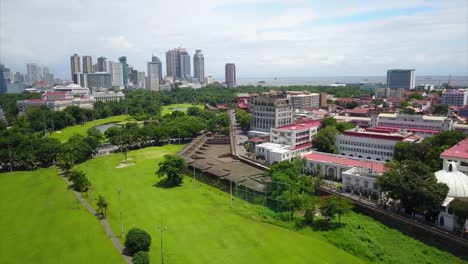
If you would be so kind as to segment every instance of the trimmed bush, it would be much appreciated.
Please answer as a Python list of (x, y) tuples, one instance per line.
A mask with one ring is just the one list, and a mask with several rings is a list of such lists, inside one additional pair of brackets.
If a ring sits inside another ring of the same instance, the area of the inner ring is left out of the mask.
[(147, 252), (143, 251), (139, 251), (133, 256), (132, 263), (135, 264), (149, 264), (150, 262), (149, 254)]
[(149, 250), (151, 243), (151, 237), (146, 231), (136, 228), (131, 228), (126, 235), (125, 246), (129, 254), (133, 256), (136, 253), (140, 251), (149, 251)]

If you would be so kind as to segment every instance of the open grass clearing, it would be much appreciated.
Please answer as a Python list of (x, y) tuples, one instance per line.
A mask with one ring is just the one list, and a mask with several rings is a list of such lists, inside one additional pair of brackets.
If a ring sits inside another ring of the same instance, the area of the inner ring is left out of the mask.
[[(187, 112), (187, 108), (195, 106), (201, 109), (204, 109), (204, 105), (201, 104), (197, 105), (193, 105), (189, 103), (182, 103), (180, 104), (174, 104), (163, 106), (162, 105), (161, 114), (163, 116), (166, 114), (171, 113), (176, 110), (178, 110), (182, 112)], [(178, 108), (180, 109), (177, 109)]]

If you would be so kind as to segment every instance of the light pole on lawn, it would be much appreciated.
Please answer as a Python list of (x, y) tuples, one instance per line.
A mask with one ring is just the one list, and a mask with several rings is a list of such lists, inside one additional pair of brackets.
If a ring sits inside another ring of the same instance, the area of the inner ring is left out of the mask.
[(120, 216), (121, 236), (123, 239), (123, 232), (124, 234), (123, 226), (122, 213), (121, 198), (121, 189), (119, 188), (117, 188), (117, 190), (119, 197), (119, 204), (120, 212)]
[(157, 229), (160, 230), (160, 236), (161, 252), (161, 264), (164, 264), (164, 260), (163, 245), (163, 232), (167, 230), (167, 227), (162, 227), (156, 226)]

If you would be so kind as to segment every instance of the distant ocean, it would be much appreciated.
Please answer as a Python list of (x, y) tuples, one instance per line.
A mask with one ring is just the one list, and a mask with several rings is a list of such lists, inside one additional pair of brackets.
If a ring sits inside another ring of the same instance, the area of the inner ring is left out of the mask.
[[(386, 83), (386, 76), (356, 76), (352, 77), (284, 77), (270, 78), (272, 77), (264, 78), (237, 78), (237, 85), (257, 85), (261, 82), (265, 82), (265, 85), (278, 86), (301, 85), (329, 85), (335, 83), (357, 83), (361, 82), (376, 83)], [(448, 81), (449, 76), (416, 76), (416, 85), (425, 84), (432, 84), (436, 86), (439, 86)], [(451, 76), (451, 83), (455, 86), (468, 86), (468, 76)]]

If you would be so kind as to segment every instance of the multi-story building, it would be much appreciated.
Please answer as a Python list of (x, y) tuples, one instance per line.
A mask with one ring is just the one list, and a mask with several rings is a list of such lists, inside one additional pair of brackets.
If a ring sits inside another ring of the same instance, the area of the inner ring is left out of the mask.
[(92, 61), (92, 57), (90, 56), (83, 56), (83, 73), (91, 73), (93, 72), (92, 65), (93, 67)]
[(153, 55), (152, 57), (152, 61), (148, 62), (147, 65), (147, 74), (148, 76), (145, 85), (145, 89), (158, 91), (159, 90), (159, 86), (162, 82), (162, 64), (158, 57), (157, 57)]
[(145, 88), (145, 72), (140, 72), (140, 70), (137, 74), (137, 82), (136, 87), (139, 88)]
[(65, 86), (61, 85), (60, 85), (53, 87), (53, 91), (60, 92), (64, 92), (72, 94), (74, 96), (78, 96), (76, 97), (83, 96), (88, 96), (90, 92), (90, 90), (89, 89), (72, 83)]
[(305, 122), (302, 122), (280, 127), (275, 128), (271, 128), (270, 141), (274, 143), (287, 145), (295, 147), (299, 145), (304, 145), (302, 144), (310, 143), (314, 135), (316, 135), (319, 127), (320, 127), (320, 121), (309, 121)]
[(415, 143), (420, 142), (422, 138), (406, 131), (390, 133), (385, 131), (368, 130), (356, 128), (344, 131), (344, 132), (336, 137), (335, 144), (339, 153), (343, 155), (380, 161), (389, 161), (393, 159), (395, 145), (399, 142), (408, 142)]
[(110, 73), (102, 72), (97, 72), (93, 73), (84, 73), (84, 87), (95, 88), (112, 88), (112, 77)]
[(443, 152), (440, 156), (441, 159), (443, 159), (444, 163), (449, 162), (455, 162), (457, 166), (458, 170), (466, 174), (468, 174), (468, 138), (466, 138)]
[(235, 87), (236, 85), (236, 67), (234, 63), (227, 63), (225, 66), (225, 82), (227, 87)]
[(187, 51), (184, 50), (180, 52), (180, 59), (179, 57), (180, 63), (181, 75), (181, 79), (185, 80), (189, 80), (191, 76), (190, 77), (191, 69), (190, 60), (190, 56)]
[(320, 97), (320, 102), (319, 107), (324, 108), (322, 107), (326, 107), (328, 106), (327, 99), (328, 101), (328, 97), (327, 93), (323, 92), (320, 92), (319, 95), (320, 95), (319, 99)]
[(125, 94), (122, 92), (121, 91), (117, 92), (110, 91), (106, 91), (104, 92), (93, 92), (92, 95), (96, 102), (100, 101), (102, 102), (119, 101), (125, 99)]
[(451, 105), (458, 106), (463, 106), (468, 104), (468, 88), (466, 89), (447, 89), (443, 91), (441, 99), (441, 104), (451, 106)]
[(49, 86), (54, 84), (54, 75), (49, 71), (48, 67), (44, 67), (43, 70), (43, 75), (42, 73), (43, 78), (42, 78), (44, 82), (48, 85), (49, 85)]
[(125, 87), (124, 86), (123, 71), (122, 73), (123, 67), (122, 69), (122, 64), (120, 63), (109, 62), (109, 71), (112, 77), (112, 85), (121, 88)]
[(194, 72), (194, 76), (200, 84), (201, 83), (205, 83), (204, 66), (204, 56), (201, 50), (199, 49), (197, 49), (195, 54), (194, 55), (193, 60)]
[(4, 75), (3, 73), (5, 69), (5, 66), (2, 64), (0, 64), (0, 93), (7, 93), (8, 88), (7, 87), (7, 80)]
[(15, 82), (24, 83), (25, 81), (24, 75), (19, 72), (16, 72), (14, 76), (15, 80)]
[(453, 122), (451, 118), (439, 116), (417, 115), (411, 115), (395, 113), (382, 113), (378, 115), (374, 115), (371, 119), (371, 127), (376, 127), (384, 129), (391, 128), (398, 130), (406, 129), (409, 132), (413, 132), (418, 135), (425, 137), (434, 135), (443, 131), (447, 131), (452, 130)]
[(387, 87), (391, 89), (402, 89), (407, 90), (414, 89), (415, 87), (415, 70), (413, 69), (393, 69), (387, 71)]
[(108, 72), (108, 63), (106, 57), (100, 57), (98, 58), (97, 67), (97, 71), (100, 72)]
[(181, 52), (185, 51), (186, 50), (180, 47), (172, 50), (167, 51), (166, 54), (166, 75), (171, 77), (173, 81), (182, 79), (181, 71), (182, 73), (181, 66), (181, 62), (180, 58)]
[(6, 118), (5, 113), (1, 106), (0, 107), (0, 121), (6, 121)]
[(270, 142), (265, 143), (259, 144), (255, 146), (255, 154), (257, 159), (263, 160), (268, 164), (272, 164), (287, 160), (291, 160), (292, 158), (301, 156), (308, 152), (312, 150), (312, 143), (305, 143), (301, 145), (294, 146), (274, 143)]
[(119, 58), (119, 61), (121, 65), (122, 69), (122, 75), (123, 83), (123, 87), (127, 88), (128, 86), (128, 67), (127, 60), (126, 56), (123, 56)]
[(42, 77), (41, 76), (41, 68), (35, 63), (29, 63), (31, 64), (27, 64), (27, 75), (28, 77), (26, 82), (32, 85), (33, 83), (41, 81)]
[(72, 106), (76, 106), (82, 108), (89, 109), (93, 109), (95, 101), (94, 98), (87, 96), (74, 97), (70, 92), (54, 91), (48, 91), (42, 95), (40, 99), (22, 100), (17, 102), (17, 106), (20, 111), (24, 111), (30, 107), (35, 106), (45, 106), (54, 111), (61, 111), (68, 107)]
[(251, 122), (251, 127), (252, 133), (260, 132), (265, 133), (269, 133), (271, 129), (277, 127), (286, 126), (292, 124), (292, 108), (289, 97), (288, 99), (285, 94), (278, 94), (274, 95), (260, 95), (252, 96), (250, 104)]
[(297, 94), (289, 95), (293, 109), (302, 109), (315, 108), (319, 108), (320, 106), (320, 95), (317, 93), (305, 93), (301, 94)]
[(158, 79), (150, 77), (146, 77), (145, 80), (145, 88), (146, 90), (159, 91), (160, 85)]
[(72, 80), (76, 83), (78, 82), (76, 81), (75, 80), (76, 76), (75, 74), (79, 72), (81, 72), (80, 63), (80, 57), (78, 54), (74, 54), (74, 55), (70, 57), (71, 70), (71, 74)]

